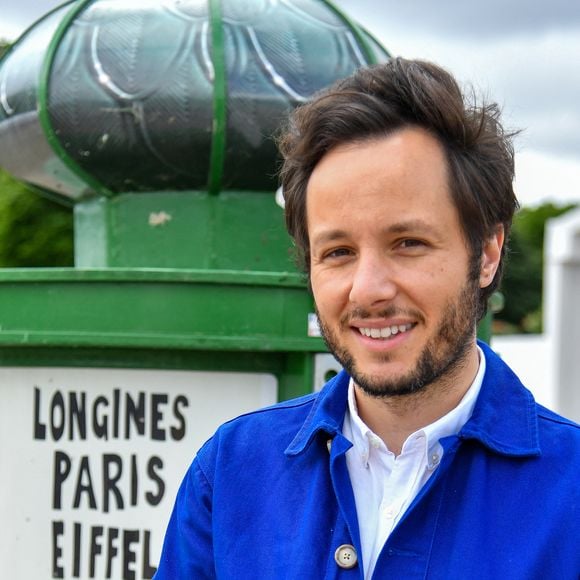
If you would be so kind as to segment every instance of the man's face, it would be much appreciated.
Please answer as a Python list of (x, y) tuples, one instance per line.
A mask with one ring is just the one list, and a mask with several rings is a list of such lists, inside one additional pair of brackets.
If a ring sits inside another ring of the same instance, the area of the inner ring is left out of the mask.
[[(363, 391), (374, 396), (414, 393), (439, 379), (460, 374), (466, 356), (474, 347), (477, 291), (486, 278), (470, 279), (470, 255), (449, 190), (446, 158), (437, 140), (421, 129), (408, 127), (388, 137), (339, 146), (329, 152), (317, 165), (308, 183), (306, 209), (311, 255), (311, 284), (323, 333), (329, 347)], [(491, 255), (482, 260), (494, 259), (497, 248), (492, 243)]]

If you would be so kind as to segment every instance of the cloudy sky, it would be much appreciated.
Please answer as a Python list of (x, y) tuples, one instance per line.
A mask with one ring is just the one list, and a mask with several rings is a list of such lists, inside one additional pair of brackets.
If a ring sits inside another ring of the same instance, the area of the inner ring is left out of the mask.
[[(423, 58), (442, 64), (456, 75), (462, 83), (470, 83), (482, 94), (500, 103), (508, 126), (524, 130), (516, 143), (516, 190), (523, 205), (536, 205), (544, 201), (553, 201), (557, 203), (580, 202), (580, 3), (576, 0), (553, 0), (546, 2), (523, 0), (489, 0), (482, 2), (454, 0), (336, 0), (335, 4), (364, 26), (394, 55)], [(26, 27), (51, 8), (60, 4), (60, 0), (0, 0), (0, 37), (15, 39)]]

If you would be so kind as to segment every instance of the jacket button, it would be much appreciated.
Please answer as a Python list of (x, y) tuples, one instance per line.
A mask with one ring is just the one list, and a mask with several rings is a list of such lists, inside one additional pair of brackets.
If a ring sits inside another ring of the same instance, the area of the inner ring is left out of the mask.
[(355, 548), (351, 545), (347, 544), (343, 544), (336, 549), (334, 557), (336, 562), (338, 566), (345, 569), (349, 569), (355, 567), (357, 564), (358, 559), (357, 554)]

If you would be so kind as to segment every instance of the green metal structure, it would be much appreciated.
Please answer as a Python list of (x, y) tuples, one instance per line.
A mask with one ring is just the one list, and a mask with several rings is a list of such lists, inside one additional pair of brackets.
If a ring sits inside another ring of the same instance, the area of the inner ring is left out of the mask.
[(57, 200), (75, 207), (75, 269), (0, 271), (0, 365), (153, 368), (272, 372), (278, 379), (280, 400), (312, 390), (314, 353), (326, 351), (321, 338), (308, 335), (308, 317), (314, 309), (303, 278), (294, 268), (290, 241), (285, 231), (282, 211), (275, 198), (278, 159), (273, 136), (290, 109), (359, 66), (385, 60), (389, 55), (375, 40), (326, 0), (144, 0), (137, 2), (78, 0), (61, 5), (30, 28), (0, 63), (0, 166)]

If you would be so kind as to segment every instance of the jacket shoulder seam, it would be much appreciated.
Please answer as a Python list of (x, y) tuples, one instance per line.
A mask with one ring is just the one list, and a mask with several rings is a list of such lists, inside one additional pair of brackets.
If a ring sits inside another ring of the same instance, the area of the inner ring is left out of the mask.
[(203, 465), (203, 461), (199, 454), (195, 458), (193, 462), (192, 467), (197, 471), (198, 471), (206, 484), (213, 491), (213, 481), (211, 481), (206, 472)]
[(561, 416), (549, 410), (538, 404), (537, 405), (537, 414), (539, 419), (566, 426), (570, 427), (574, 429), (580, 429), (580, 425), (571, 420)]

